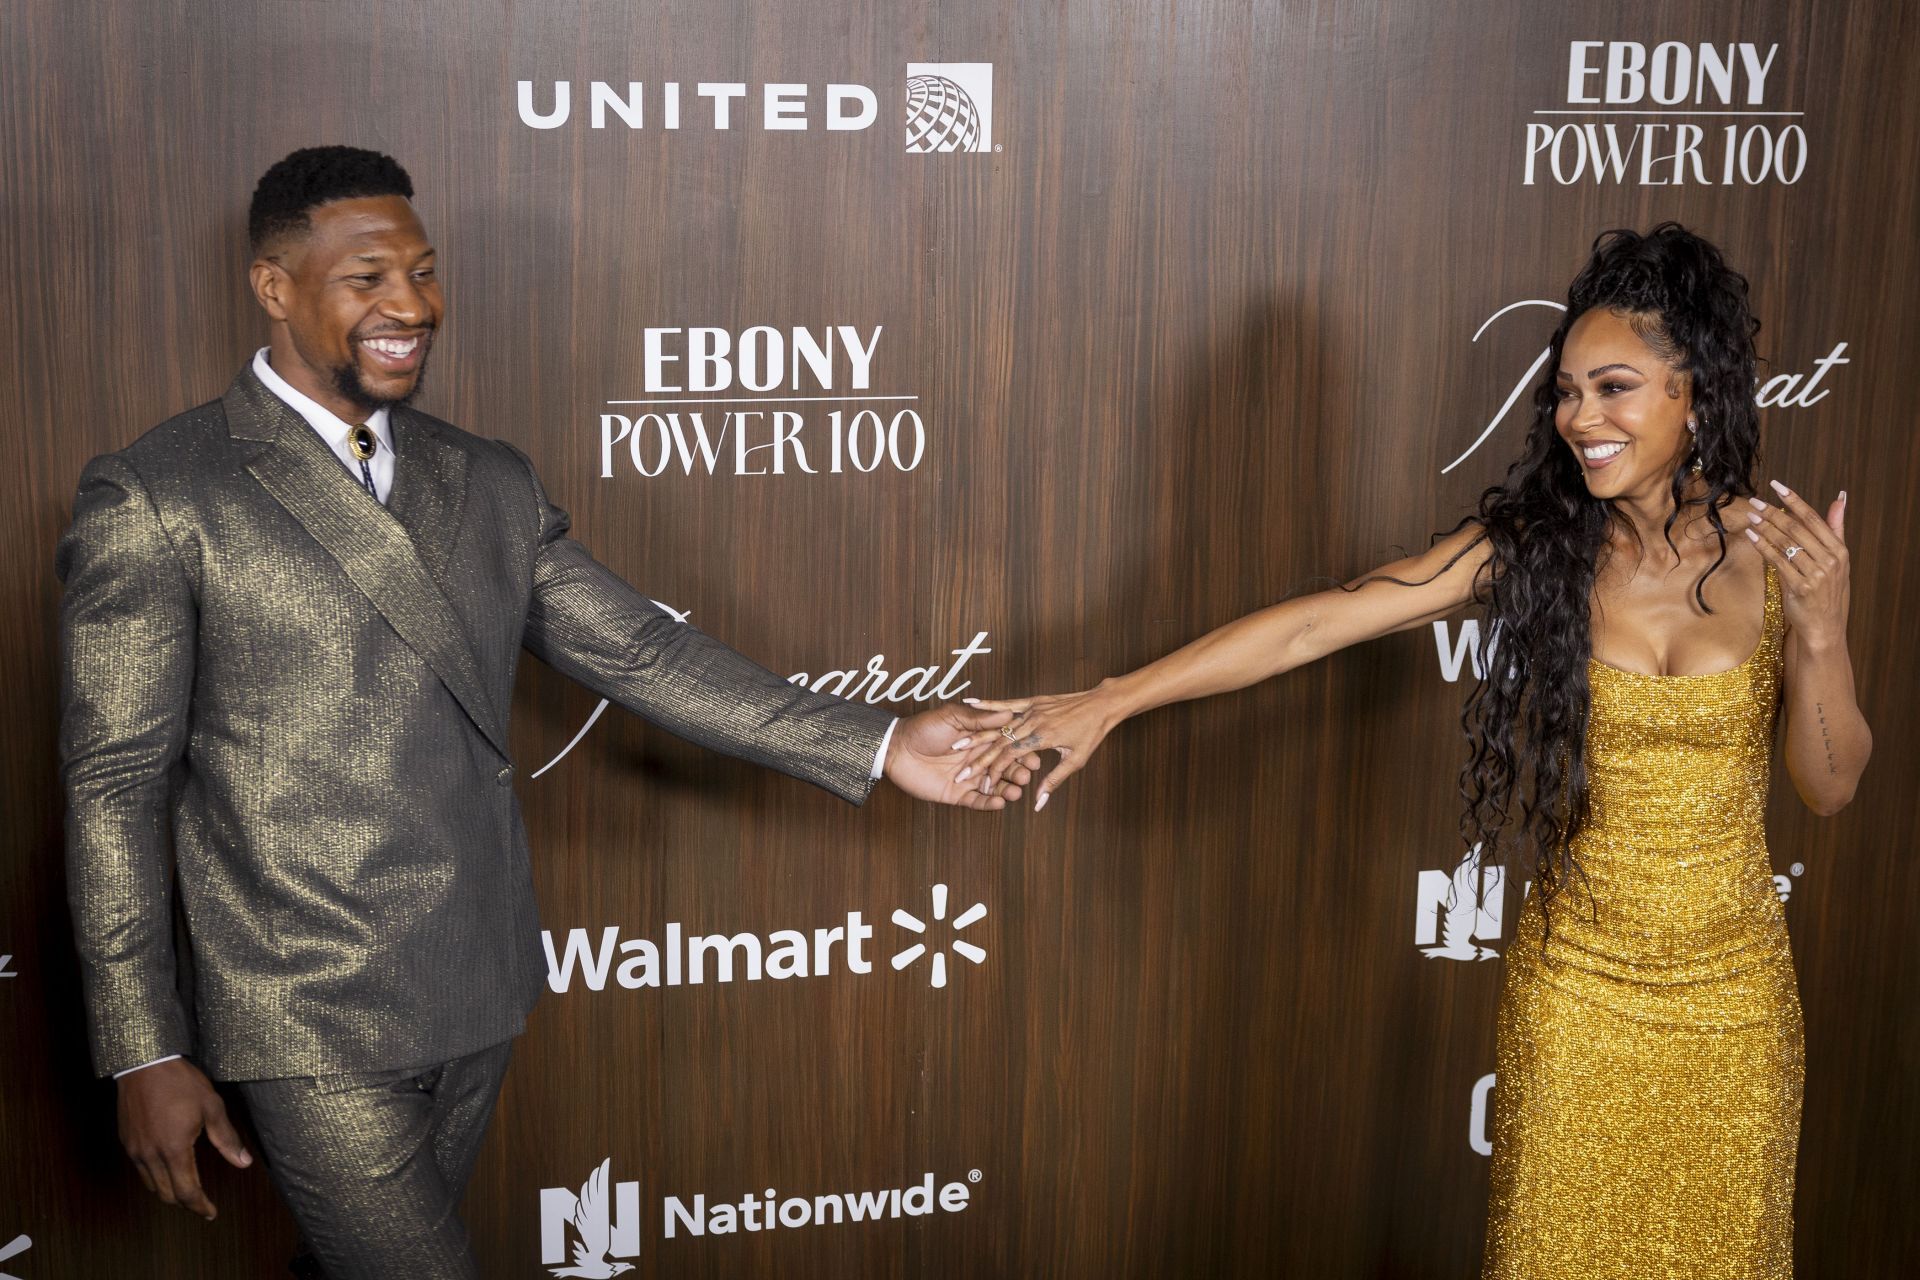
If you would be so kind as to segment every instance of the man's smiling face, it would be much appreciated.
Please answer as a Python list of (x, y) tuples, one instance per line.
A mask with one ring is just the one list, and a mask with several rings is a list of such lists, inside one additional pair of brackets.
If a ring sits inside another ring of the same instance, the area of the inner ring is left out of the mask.
[(276, 333), (271, 359), (277, 372), (341, 417), (358, 421), (379, 408), (406, 402), (419, 390), (433, 337), (443, 317), (444, 304), (435, 272), (435, 253), (409, 201), (396, 195), (336, 200), (308, 211), (309, 229), (270, 248), (254, 266), (254, 289), (271, 316), (285, 325), (284, 334)]

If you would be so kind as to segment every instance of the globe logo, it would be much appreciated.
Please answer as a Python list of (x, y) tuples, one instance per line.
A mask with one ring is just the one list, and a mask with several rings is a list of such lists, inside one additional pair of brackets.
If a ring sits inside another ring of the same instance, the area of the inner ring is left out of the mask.
[(980, 135), (980, 117), (974, 101), (958, 83), (943, 76), (922, 74), (910, 77), (907, 82), (907, 151), (911, 153), (945, 153), (976, 150)]

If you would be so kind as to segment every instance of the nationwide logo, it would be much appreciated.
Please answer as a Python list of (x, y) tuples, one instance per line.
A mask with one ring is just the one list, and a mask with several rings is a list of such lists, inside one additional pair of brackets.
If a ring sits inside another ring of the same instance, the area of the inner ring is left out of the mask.
[[(602, 927), (597, 942), (586, 928), (569, 929), (557, 948), (553, 931), (542, 930), (550, 990), (561, 995), (571, 990), (577, 977), (589, 991), (605, 991), (610, 977), (616, 986), (627, 990), (831, 976), (837, 964), (851, 975), (868, 975), (875, 968), (866, 951), (875, 929), (858, 910), (846, 912), (843, 923), (809, 929), (777, 929), (768, 933), (688, 934), (679, 921), (666, 924), (663, 943), (642, 937), (622, 938), (618, 924)], [(927, 953), (928, 925), (902, 909), (891, 914), (896, 927), (918, 937), (892, 956), (891, 967), (900, 972)], [(976, 966), (986, 961), (985, 948), (956, 938), (947, 947)], [(949, 931), (958, 933), (987, 916), (985, 903), (976, 902), (953, 921)], [(935, 948), (930, 967), (930, 984), (937, 989), (948, 985), (944, 949)], [(947, 885), (932, 886), (933, 921), (943, 923), (948, 899)]]
[(918, 1183), (889, 1188), (819, 1195), (781, 1197), (775, 1188), (767, 1188), (759, 1197), (750, 1192), (737, 1201), (725, 1200), (710, 1203), (705, 1195), (695, 1195), (690, 1203), (672, 1195), (663, 1203), (664, 1237), (671, 1240), (681, 1233), (699, 1236), (854, 1223), (927, 1216), (938, 1210), (959, 1214), (970, 1205), (970, 1183), (979, 1184), (983, 1175), (976, 1169), (968, 1172), (967, 1181), (937, 1185), (934, 1173), (928, 1171)]
[(992, 141), (992, 65), (987, 63), (909, 63), (906, 84), (906, 150), (910, 153), (993, 152)]
[(1489, 944), (1501, 938), (1505, 882), (1503, 868), (1498, 865), (1481, 866), (1481, 847), (1477, 843), (1451, 874), (1438, 870), (1421, 870), (1418, 879), (1415, 922), (1415, 944), (1427, 957), (1477, 962), (1496, 958), (1499, 952)]
[[(1829, 370), (1853, 362), (1845, 354), (1849, 345), (1843, 341), (1836, 344), (1826, 356), (1815, 358), (1811, 373), (1778, 373), (1757, 386), (1755, 402), (1759, 408), (1809, 408), (1831, 394), (1831, 389), (1820, 387)], [(1523, 399), (1531, 406), (1530, 395), (1551, 354), (1550, 346), (1541, 348), (1525, 372), (1513, 384), (1498, 409), (1463, 452), (1440, 470), (1446, 475), (1478, 450)], [(1493, 325), (1508, 314), (1525, 309), (1538, 308), (1564, 313), (1565, 303), (1537, 298), (1525, 299), (1502, 306), (1485, 319), (1469, 340), (1477, 344)]]
[[(772, 1187), (733, 1199), (711, 1199), (705, 1194), (664, 1197), (661, 1208), (662, 1238), (669, 1239), (882, 1221), (965, 1211), (971, 1203), (972, 1186), (982, 1182), (982, 1171), (973, 1168), (963, 1181), (939, 1183), (932, 1171), (913, 1183), (873, 1190), (857, 1190), (809, 1196), (783, 1196)], [(640, 1184), (636, 1181), (611, 1182), (610, 1156), (577, 1188), (543, 1188), (540, 1192), (540, 1259), (554, 1277), (610, 1278), (635, 1269), (629, 1260), (641, 1254)], [(25, 1236), (14, 1245), (24, 1248)]]
[(1547, 181), (1558, 185), (1729, 186), (1796, 183), (1806, 170), (1809, 149), (1805, 130), (1796, 122), (1805, 112), (1770, 108), (1767, 97), (1771, 72), (1778, 63), (1779, 44), (1700, 43), (1581, 40), (1569, 43), (1564, 105), (1536, 110), (1525, 128), (1523, 186)]
[[(952, 921), (951, 930), (956, 933), (986, 917), (987, 909), (983, 903), (977, 902)], [(927, 952), (926, 943), (915, 943), (891, 957), (891, 965), (897, 971), (902, 970)], [(935, 949), (930, 966), (930, 986), (943, 989), (947, 984), (945, 954)], [(983, 964), (987, 953), (978, 946), (956, 939), (949, 944), (954, 952), (976, 965)], [(949, 890), (944, 883), (932, 886), (932, 919), (936, 922), (944, 921)], [(896, 909), (891, 916), (895, 924), (916, 934), (926, 934), (927, 925), (903, 909)]]
[[(639, 1183), (625, 1180), (611, 1188), (618, 1209), (609, 1194), (610, 1158), (604, 1159), (576, 1192), (563, 1188), (543, 1188), (540, 1193), (540, 1229), (542, 1261), (555, 1277), (580, 1277), (604, 1280), (634, 1269), (633, 1263), (618, 1260), (640, 1256)], [(573, 1239), (570, 1265), (551, 1266), (567, 1262), (566, 1244), (570, 1226)]]
[[(1482, 867), (1478, 844), (1451, 874), (1438, 870), (1420, 870), (1416, 895), (1415, 945), (1426, 957), (1467, 961), (1486, 961), (1500, 954), (1492, 944), (1502, 939), (1505, 891), (1505, 870), (1497, 864)], [(1786, 873), (1772, 874), (1771, 884), (1782, 906), (1788, 903), (1796, 880), (1805, 873), (1804, 863), (1794, 862)], [(1531, 885), (1522, 885), (1522, 897)]]

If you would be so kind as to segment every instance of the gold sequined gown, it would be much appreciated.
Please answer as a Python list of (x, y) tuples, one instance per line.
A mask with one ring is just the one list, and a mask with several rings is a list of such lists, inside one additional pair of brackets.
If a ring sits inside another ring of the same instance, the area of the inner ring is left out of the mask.
[(1587, 747), (1592, 822), (1575, 847), (1592, 895), (1577, 886), (1554, 899), (1549, 940), (1539, 896), (1530, 894), (1509, 947), (1498, 1021), (1490, 1205), (1483, 1280), (1653, 1280), (1768, 1280), (1792, 1275), (1792, 1196), (1804, 1073), (1802, 1020), (1782, 908), (1774, 888), (1763, 826), (1784, 631), (1779, 585), (1768, 568), (1764, 633), (1756, 652), (1734, 669), (1701, 676), (1651, 677), (1591, 662), (1592, 709)]

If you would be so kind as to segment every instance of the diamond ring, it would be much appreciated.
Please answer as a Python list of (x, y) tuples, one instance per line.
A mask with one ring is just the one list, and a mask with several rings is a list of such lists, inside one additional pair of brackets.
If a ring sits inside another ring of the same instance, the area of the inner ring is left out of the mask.
[(1790, 560), (1803, 551), (1804, 547), (1797, 545), (1790, 545), (1785, 550), (1786, 557)]

